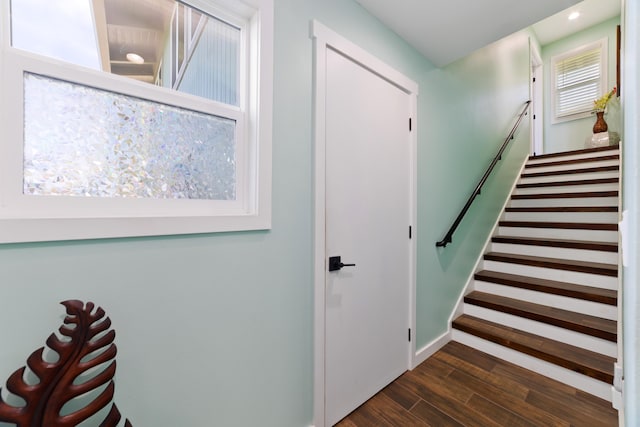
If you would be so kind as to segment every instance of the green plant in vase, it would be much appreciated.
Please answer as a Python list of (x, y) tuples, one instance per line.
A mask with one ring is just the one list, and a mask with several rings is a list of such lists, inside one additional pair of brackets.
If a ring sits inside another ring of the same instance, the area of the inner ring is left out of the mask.
[(596, 114), (596, 121), (593, 127), (593, 133), (595, 134), (605, 132), (608, 130), (608, 125), (604, 119), (604, 115), (607, 105), (611, 99), (616, 93), (616, 86), (611, 91), (607, 93), (600, 98), (594, 101), (594, 106), (593, 110)]

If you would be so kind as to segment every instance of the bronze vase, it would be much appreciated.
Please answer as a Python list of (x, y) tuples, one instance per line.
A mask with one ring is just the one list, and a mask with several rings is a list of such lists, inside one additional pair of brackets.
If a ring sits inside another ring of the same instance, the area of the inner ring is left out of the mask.
[(595, 123), (593, 127), (593, 134), (605, 132), (608, 130), (608, 126), (605, 120), (604, 119), (604, 111), (597, 111), (596, 114), (597, 118)]

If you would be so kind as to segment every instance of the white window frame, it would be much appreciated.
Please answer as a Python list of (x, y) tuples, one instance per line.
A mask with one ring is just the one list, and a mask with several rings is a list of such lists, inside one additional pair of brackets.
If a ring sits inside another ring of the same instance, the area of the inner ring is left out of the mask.
[(598, 97), (602, 96), (607, 88), (608, 52), (608, 39), (604, 38), (594, 42), (578, 47), (562, 54), (556, 55), (551, 58), (550, 71), (551, 74), (549, 79), (550, 83), (552, 116), (552, 122), (554, 124), (588, 117), (592, 115), (591, 103), (590, 108), (586, 108), (582, 111), (569, 115), (559, 116), (556, 110), (558, 94), (556, 85), (557, 79), (556, 64), (567, 59), (581, 54), (590, 50), (600, 48), (600, 58), (601, 72), (599, 80), (599, 84)]
[[(273, 0), (189, 0), (186, 4), (234, 24), (241, 18), (246, 24), (246, 49), (241, 50), (249, 65), (239, 76), (247, 83), (241, 84), (240, 107), (235, 107), (110, 74), (85, 68), (10, 47), (9, 1), (0, 2), (0, 155), (0, 243), (201, 233), (271, 229), (271, 156), (273, 77)], [(139, 199), (51, 196), (24, 196), (23, 188), (23, 75), (25, 71), (79, 84), (236, 120), (237, 124), (237, 153), (236, 200)]]

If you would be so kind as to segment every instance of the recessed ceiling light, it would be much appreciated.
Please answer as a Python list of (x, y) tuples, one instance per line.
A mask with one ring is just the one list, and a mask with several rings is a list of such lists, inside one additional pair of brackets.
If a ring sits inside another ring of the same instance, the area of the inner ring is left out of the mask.
[(569, 20), (573, 20), (577, 19), (580, 15), (580, 13), (576, 11), (575, 11), (571, 13), (568, 18)]
[(133, 63), (138, 64), (143, 64), (144, 62), (144, 58), (141, 56), (135, 53), (127, 53), (126, 56), (127, 60)]

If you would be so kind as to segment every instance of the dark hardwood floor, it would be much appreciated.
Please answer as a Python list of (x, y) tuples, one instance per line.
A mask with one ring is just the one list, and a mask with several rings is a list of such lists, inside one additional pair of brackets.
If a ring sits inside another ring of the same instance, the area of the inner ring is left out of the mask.
[(404, 374), (336, 425), (340, 427), (401, 426), (428, 426), (437, 427), (460, 426), (494, 427), (499, 426), (518, 427), (522, 426), (607, 427), (618, 426), (617, 412), (609, 403), (581, 391), (496, 358), (456, 342), (450, 342), (417, 368)]

